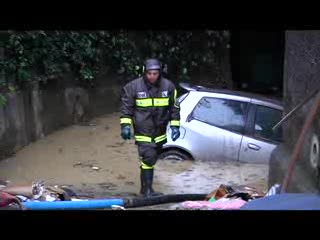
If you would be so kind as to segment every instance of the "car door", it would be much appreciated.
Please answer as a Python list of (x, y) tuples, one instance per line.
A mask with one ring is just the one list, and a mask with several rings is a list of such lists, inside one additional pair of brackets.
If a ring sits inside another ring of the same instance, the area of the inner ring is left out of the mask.
[(259, 163), (268, 163), (272, 152), (281, 141), (282, 130), (279, 128), (275, 131), (272, 130), (272, 128), (275, 124), (281, 120), (282, 114), (282, 110), (278, 108), (275, 108), (268, 106), (252, 104), (249, 111), (248, 120), (245, 133), (242, 140), (239, 158), (240, 162)]
[(245, 125), (248, 103), (245, 102), (228, 99), (212, 97), (203, 97), (197, 104), (184, 125), (186, 132), (184, 139), (188, 142), (188, 147), (195, 159), (210, 161), (214, 160), (217, 161), (238, 161), (238, 156)]

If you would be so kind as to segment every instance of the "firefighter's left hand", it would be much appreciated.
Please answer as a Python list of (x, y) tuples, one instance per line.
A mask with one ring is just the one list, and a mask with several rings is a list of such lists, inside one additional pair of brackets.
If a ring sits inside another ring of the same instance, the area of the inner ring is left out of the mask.
[(131, 138), (131, 129), (130, 125), (123, 125), (121, 128), (121, 135), (124, 140), (130, 140)]
[(171, 127), (171, 137), (173, 141), (176, 141), (180, 136), (180, 132), (179, 127)]

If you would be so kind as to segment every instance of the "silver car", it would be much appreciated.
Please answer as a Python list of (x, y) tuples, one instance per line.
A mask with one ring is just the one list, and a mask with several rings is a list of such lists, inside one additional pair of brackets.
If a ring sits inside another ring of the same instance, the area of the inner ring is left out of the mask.
[[(257, 95), (233, 91), (208, 89), (200, 86), (192, 86), (188, 84), (181, 84), (180, 86), (188, 91), (178, 99), (181, 109), (181, 135), (179, 139), (174, 142), (168, 137), (168, 141), (163, 147), (163, 151), (160, 157), (162, 159), (172, 159), (181, 160), (190, 159), (208, 161), (234, 161), (256, 163), (268, 163), (271, 153), (281, 140), (281, 127), (274, 131), (271, 128), (281, 119), (283, 108), (280, 101), (268, 99)], [(172, 134), (169, 125), (167, 131), (169, 137)]]

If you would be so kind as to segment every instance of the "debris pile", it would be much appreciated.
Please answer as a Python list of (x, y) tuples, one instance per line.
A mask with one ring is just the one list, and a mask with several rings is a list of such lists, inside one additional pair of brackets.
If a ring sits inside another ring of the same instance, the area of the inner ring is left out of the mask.
[(172, 209), (182, 209), (187, 210), (185, 209), (196, 210), (235, 210), (239, 209), (243, 206), (248, 202), (260, 198), (262, 198), (266, 195), (254, 188), (245, 186), (243, 187), (237, 187), (237, 188), (222, 184), (219, 187), (209, 194), (206, 197), (203, 201), (186, 201), (181, 203)]
[(9, 186), (2, 184), (0, 190), (0, 209), (23, 209), (44, 210), (93, 209), (112, 209), (125, 210), (125, 208), (131, 208), (170, 203), (180, 203), (169, 209), (179, 210), (177, 209), (192, 210), (236, 210), (240, 209), (252, 200), (263, 199), (279, 194), (280, 186), (276, 185), (271, 188), (267, 194), (260, 192), (256, 189), (248, 186), (234, 187), (222, 184), (216, 189), (207, 195), (203, 194), (180, 194), (165, 195), (156, 197), (144, 198), (122, 199), (80, 199), (72, 190), (65, 186), (46, 186), (43, 181), (38, 181), (28, 186)]
[(2, 184), (0, 187), (0, 209), (4, 208), (9, 209), (23, 209), (23, 202), (35, 201), (44, 201), (48, 202), (59, 201), (70, 201), (74, 199), (72, 197), (77, 195), (73, 191), (69, 189), (64, 186), (46, 186), (43, 181), (38, 181), (31, 184), (33, 185), (21, 186), (9, 186)]

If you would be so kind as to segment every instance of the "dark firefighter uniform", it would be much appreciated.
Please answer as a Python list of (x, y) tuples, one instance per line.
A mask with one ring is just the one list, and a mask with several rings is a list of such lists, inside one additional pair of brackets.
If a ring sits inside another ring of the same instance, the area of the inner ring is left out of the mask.
[(167, 137), (166, 133), (168, 122), (172, 128), (179, 129), (180, 123), (180, 118), (179, 107), (176, 100), (177, 94), (176, 88), (172, 82), (164, 78), (161, 75), (155, 84), (151, 84), (146, 78), (146, 76), (136, 79), (130, 82), (123, 88), (121, 98), (122, 102), (121, 107), (121, 112), (120, 123), (122, 127), (133, 126), (135, 141), (138, 146), (138, 150), (140, 159), (141, 177), (141, 194), (148, 195), (157, 195), (152, 188), (153, 174), (153, 170), (158, 158), (159, 153), (163, 144), (167, 143)]

